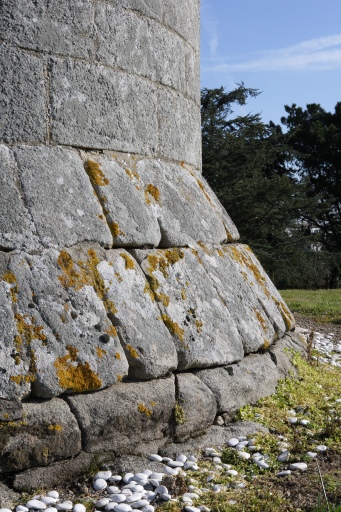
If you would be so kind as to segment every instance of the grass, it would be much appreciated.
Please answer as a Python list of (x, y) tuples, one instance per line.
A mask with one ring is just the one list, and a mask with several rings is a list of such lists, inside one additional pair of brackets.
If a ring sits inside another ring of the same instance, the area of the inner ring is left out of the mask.
[(341, 289), (333, 289), (329, 290), (284, 290), (280, 292), (283, 298), (291, 310), (313, 319), (319, 323), (326, 323), (341, 324)]
[[(209, 457), (203, 456), (199, 463), (199, 471), (189, 472), (184, 476), (185, 484), (194, 486), (201, 495), (192, 505), (205, 505), (213, 512), (242, 512), (246, 511), (259, 512), (292, 512), (297, 511), (322, 512), (326, 510), (341, 512), (341, 403), (336, 401), (341, 398), (341, 369), (330, 366), (307, 361), (297, 354), (292, 354), (293, 360), (298, 374), (280, 382), (274, 395), (260, 400), (255, 406), (247, 405), (239, 411), (237, 419), (257, 421), (268, 427), (271, 433), (254, 436), (259, 452), (268, 455), (269, 470), (262, 470), (248, 460), (242, 460), (234, 449), (225, 446), (220, 452), (222, 462), (229, 464), (238, 472), (238, 476), (228, 476), (225, 467), (214, 465)], [(325, 444), (328, 448), (326, 454), (318, 456), (328, 501), (327, 508), (316, 463), (306, 455), (306, 451), (313, 451), (316, 444)], [(277, 477), (276, 473), (292, 462), (307, 462), (309, 471), (296, 473), (284, 478)], [(184, 510), (182, 502), (170, 502), (160, 507), (161, 512), (180, 512)], [(309, 426), (289, 424), (290, 409), (295, 409), (298, 419), (309, 419)], [(283, 441), (290, 454), (287, 463), (281, 464), (277, 460)], [(212, 491), (213, 484), (222, 484), (221, 492), (217, 493)], [(207, 476), (213, 476), (212, 482), (207, 481)]]

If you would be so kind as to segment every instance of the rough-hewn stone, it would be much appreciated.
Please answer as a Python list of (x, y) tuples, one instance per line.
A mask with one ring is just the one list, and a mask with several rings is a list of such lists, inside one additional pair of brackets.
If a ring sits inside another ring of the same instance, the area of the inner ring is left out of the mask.
[(39, 241), (36, 234), (36, 230), (29, 211), (26, 207), (20, 191), (20, 186), (18, 180), (18, 171), (12, 151), (6, 145), (0, 145), (0, 174), (1, 190), (0, 213), (0, 249), (11, 250), (15, 249), (32, 250), (36, 249), (39, 245)]
[(209, 427), (204, 434), (183, 443), (175, 443), (166, 445), (159, 450), (160, 454), (165, 457), (175, 458), (181, 454), (185, 454), (187, 456), (193, 454), (199, 454), (204, 448), (208, 447), (223, 446), (231, 437), (242, 436), (248, 437), (259, 432), (269, 433), (268, 429), (259, 423), (246, 421), (231, 423), (228, 427), (213, 426)]
[(88, 58), (94, 55), (94, 48), (95, 44), (94, 8), (91, 0), (80, 0), (76, 3), (72, 0), (66, 0), (62, 3), (58, 0), (49, 1), (43, 0), (2, 0), (0, 8), (0, 29), (3, 39), (11, 43), (31, 50), (61, 54), (84, 58)]
[(98, 462), (99, 457), (93, 454), (82, 452), (68, 460), (53, 463), (46, 467), (39, 467), (26, 470), (15, 475), (13, 482), (14, 489), (23, 492), (30, 492), (40, 489), (49, 489), (73, 482), (81, 477), (89, 471), (92, 466)]
[(33, 147), (22, 146), (17, 148), (15, 152), (21, 184), (25, 198), (40, 238), (44, 245), (60, 248), (73, 245), (83, 241), (94, 241), (106, 246), (110, 246), (113, 238), (105, 221), (101, 207), (93, 192), (90, 182), (84, 171), (81, 159), (75, 151), (61, 148)]
[(107, 67), (89, 64), (81, 61), (53, 59), (51, 74), (51, 95), (52, 99), (51, 114), (51, 138), (56, 143), (90, 148), (109, 149), (152, 155), (157, 151), (158, 130), (157, 125), (157, 100), (156, 87), (135, 75), (119, 72)]
[(19, 493), (15, 492), (4, 483), (0, 481), (0, 507), (2, 508), (6, 508), (13, 509), (19, 501), (20, 497)]
[(275, 392), (276, 386), (278, 381), (281, 376), (276, 367), (269, 354), (253, 354), (246, 357), (237, 364), (219, 368), (203, 370), (196, 372), (196, 376), (204, 382), (216, 396), (218, 407), (218, 413), (228, 413), (233, 414), (241, 407), (249, 403), (254, 403), (260, 398), (270, 395)]
[(0, 398), (0, 421), (5, 422), (21, 419), (23, 415), (23, 409), (22, 404), (20, 400), (8, 400)]
[(225, 304), (221, 301), (217, 295), (214, 283), (209, 277), (202, 264), (195, 249), (163, 249), (147, 251), (135, 250), (134, 254), (142, 261), (141, 266), (147, 277), (161, 309), (163, 319), (173, 337), (178, 353), (178, 369), (200, 368), (226, 364), (241, 360), (243, 356), (243, 346), (234, 320)]
[(197, 432), (202, 431), (213, 423), (217, 410), (216, 398), (210, 389), (199, 379), (194, 375), (190, 373), (181, 373), (176, 376), (177, 386), (177, 406), (175, 416), (175, 434), (178, 442), (183, 441)]
[(147, 458), (133, 455), (124, 455), (126, 456), (116, 458), (113, 462), (109, 464), (111, 470), (118, 474), (124, 474), (128, 472), (132, 472), (137, 473), (142, 472), (146, 469), (156, 472), (163, 473), (164, 471), (164, 464), (153, 461), (145, 460)]
[(0, 65), (2, 72), (2, 77), (0, 85), (0, 139), (7, 143), (24, 142), (45, 142), (47, 126), (46, 98), (44, 68), (44, 63), (42, 58), (25, 51), (14, 49), (5, 44), (0, 44)]
[(67, 397), (68, 402), (79, 423), (83, 436), (84, 450), (91, 453), (109, 450), (114, 452), (116, 456), (124, 454), (136, 454), (135, 448), (140, 446), (139, 453), (145, 443), (154, 440), (160, 440), (160, 446), (169, 436), (175, 402), (175, 391), (174, 376), (167, 378), (144, 382), (128, 383), (119, 384), (94, 394), (80, 395)]
[(7, 427), (3, 426), (1, 431), (0, 452), (0, 472), (16, 471), (35, 466), (46, 466), (55, 461), (61, 460), (76, 454), (81, 451), (81, 434), (76, 420), (70, 411), (69, 406), (61, 399), (54, 398), (48, 401), (23, 403), (24, 419), (16, 424), (10, 423)]

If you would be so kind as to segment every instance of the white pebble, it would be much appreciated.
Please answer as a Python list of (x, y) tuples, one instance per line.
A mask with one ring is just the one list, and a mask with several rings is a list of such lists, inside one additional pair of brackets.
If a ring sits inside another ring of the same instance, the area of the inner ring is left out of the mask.
[(164, 485), (160, 485), (153, 491), (157, 494), (166, 493), (168, 494), (168, 489)]
[(297, 417), (289, 417), (286, 419), (290, 422), (288, 423), (294, 424), (298, 422), (298, 421)]
[(154, 472), (150, 474), (150, 479), (161, 481), (164, 475), (164, 473), (160, 473)]
[(154, 512), (155, 510), (154, 506), (153, 506), (149, 504), (142, 508), (142, 512)]
[(10, 509), (6, 508), (0, 508), (0, 512), (12, 512)]
[(287, 451), (283, 451), (277, 458), (277, 461), (281, 462), (285, 462), (289, 459), (290, 455), (291, 454)]
[(50, 491), (47, 493), (47, 497), (51, 497), (57, 499), (59, 498), (59, 493), (57, 491), (53, 490), (51, 491)]
[(129, 472), (124, 475), (123, 480), (125, 483), (129, 483), (133, 480), (134, 474)]
[(145, 481), (148, 479), (148, 475), (145, 473), (136, 473), (134, 476), (135, 481), (136, 480)]
[(221, 491), (221, 486), (217, 484), (213, 486), (213, 492), (218, 493)]
[(114, 510), (114, 512), (129, 512), (133, 509), (132, 508), (130, 505), (123, 503), (115, 505)]
[(187, 458), (184, 454), (180, 454), (176, 459), (178, 461), (185, 463), (187, 459)]
[(172, 496), (170, 494), (166, 493), (162, 493), (161, 492), (160, 497), (163, 501), (168, 501), (172, 499)]
[(71, 501), (67, 500), (66, 501), (59, 503), (56, 504), (56, 506), (57, 510), (64, 511), (72, 510), (73, 509), (73, 505)]
[(231, 470), (227, 470), (226, 473), (228, 475), (234, 476), (238, 475), (238, 472), (236, 470), (230, 469)]
[(195, 464), (196, 463), (188, 460), (184, 463), (184, 469), (187, 470), (192, 468)]
[(142, 499), (140, 500), (135, 502), (131, 504), (131, 505), (133, 509), (137, 508), (141, 508), (146, 506), (149, 505), (149, 501), (146, 499)]
[(300, 424), (304, 426), (310, 425), (308, 424), (310, 423), (309, 420), (305, 419), (301, 419), (303, 420), (300, 420)]
[(183, 499), (186, 498), (193, 500), (193, 499), (197, 499), (199, 498), (198, 494), (190, 492), (185, 492), (187, 493), (184, 493), (182, 497)]
[(158, 462), (162, 462), (163, 459), (162, 456), (161, 456), (157, 454), (152, 454), (149, 456), (149, 460)]
[(327, 450), (327, 446), (323, 445), (319, 445), (315, 447), (316, 450), (320, 452), (325, 452)]
[(192, 455), (188, 457), (188, 460), (192, 462), (197, 462), (197, 458), (194, 456)]
[(107, 486), (107, 490), (106, 488), (108, 494), (114, 494), (118, 492), (120, 490), (119, 487), (115, 486), (109, 486), (108, 488)]
[(44, 512), (58, 512), (57, 508), (53, 507), (50, 507), (46, 508)]
[(153, 501), (157, 496), (153, 491), (147, 491), (145, 495), (145, 496), (149, 501)]
[(167, 465), (172, 468), (183, 467), (184, 465), (184, 463), (183, 462), (171, 460), (171, 461), (168, 462)]
[(133, 503), (142, 499), (142, 493), (133, 493), (129, 496), (127, 496), (126, 501), (126, 503)]
[(278, 477), (286, 476), (291, 474), (291, 471), (289, 470), (285, 470), (283, 471), (282, 471), (278, 473), (277, 474)]
[(244, 460), (248, 460), (251, 456), (249, 453), (243, 451), (242, 451), (238, 452), (239, 459), (240, 458)]
[(239, 442), (240, 441), (236, 438), (230, 438), (227, 442), (228, 445), (232, 447), (236, 446)]
[(289, 466), (291, 470), (300, 470), (302, 471), (307, 469), (307, 464), (305, 463), (299, 462), (297, 463), (293, 463)]
[(93, 487), (95, 491), (106, 489), (107, 485), (107, 481), (103, 479), (96, 479), (93, 484)]
[(110, 480), (108, 479), (112, 476), (112, 472), (110, 471), (101, 471), (95, 474), (97, 475), (94, 476), (94, 480), (99, 479)]
[[(172, 468), (168, 466), (165, 466), (164, 470), (167, 475), (172, 476), (176, 474), (177, 474), (177, 470)], [(184, 467), (185, 469), (189, 469), (190, 466), (186, 467), (187, 462), (186, 462)], [(189, 464), (193, 464), (195, 463), (191, 463)]]
[(105, 510), (108, 511), (114, 510), (114, 509), (117, 504), (117, 503), (112, 501), (110, 502), (105, 506)]
[(199, 512), (210, 512), (210, 509), (207, 507), (203, 505), (201, 505), (197, 508), (201, 511)]
[(255, 462), (259, 468), (260, 467), (262, 469), (268, 469), (269, 467), (269, 465), (264, 461), (262, 460), (259, 460), (255, 461)]
[(86, 507), (82, 504), (78, 503), (73, 506), (73, 512), (86, 512)]
[(47, 504), (47, 505), (56, 503), (57, 499), (52, 497), (46, 496), (44, 496), (40, 498), (40, 502), (41, 501), (46, 504)]
[(116, 503), (120, 503), (125, 502), (127, 498), (126, 494), (121, 493), (119, 494), (114, 494), (110, 496), (111, 501), (115, 502)]
[(118, 482), (122, 480), (122, 476), (118, 475), (114, 475), (112, 476), (111, 476), (109, 480), (111, 481), (109, 482)]
[(200, 512), (200, 510), (196, 507), (190, 505), (186, 505), (188, 506), (185, 506), (185, 511), (188, 512)]
[(110, 501), (109, 498), (103, 498), (99, 500), (95, 503), (96, 507), (101, 508), (105, 507)]
[(191, 499), (187, 497), (182, 496), (182, 500), (183, 502), (188, 504), (191, 505), (192, 503), (192, 499)]
[(18, 505), (16, 508), (16, 512), (28, 512), (29, 510), (28, 508), (22, 505)]
[(41, 501), (36, 499), (31, 499), (33, 500), (29, 500), (26, 504), (27, 507), (30, 508), (37, 510), (43, 510), (47, 508), (46, 504)]
[(317, 454), (316, 452), (308, 451), (307, 454), (310, 458), (314, 458), (318, 455)]

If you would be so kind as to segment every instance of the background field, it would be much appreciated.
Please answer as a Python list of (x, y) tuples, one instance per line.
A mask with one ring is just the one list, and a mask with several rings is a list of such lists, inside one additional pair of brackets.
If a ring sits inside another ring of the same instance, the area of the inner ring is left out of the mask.
[(280, 292), (283, 298), (293, 313), (298, 313), (307, 317), (311, 318), (318, 323), (331, 323), (341, 325), (341, 289), (319, 290), (284, 290)]

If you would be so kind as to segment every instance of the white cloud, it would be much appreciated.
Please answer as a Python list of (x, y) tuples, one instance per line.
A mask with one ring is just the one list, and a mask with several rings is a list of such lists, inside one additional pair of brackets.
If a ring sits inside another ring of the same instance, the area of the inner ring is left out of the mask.
[(280, 71), (297, 71), (320, 70), (329, 70), (341, 68), (341, 34), (337, 34), (329, 36), (307, 40), (286, 48), (261, 52), (258, 55), (248, 59), (242, 58), (239, 62), (218, 58), (211, 58), (211, 64), (207, 66), (203, 65), (203, 71), (228, 72)]
[(218, 27), (218, 23), (216, 18), (213, 12), (212, 6), (209, 1), (203, 0), (201, 6), (202, 17), (201, 15), (202, 23), (202, 29), (206, 34), (208, 39), (208, 43), (210, 58), (211, 60), (215, 60), (218, 56), (219, 40)]

